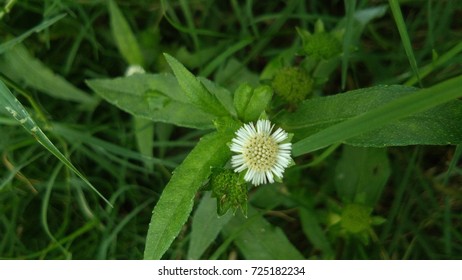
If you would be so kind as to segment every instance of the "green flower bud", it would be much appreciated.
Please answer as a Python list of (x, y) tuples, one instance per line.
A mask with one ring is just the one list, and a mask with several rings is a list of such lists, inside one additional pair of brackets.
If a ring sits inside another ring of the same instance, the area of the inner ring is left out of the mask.
[(254, 89), (248, 84), (243, 84), (237, 88), (234, 94), (234, 105), (236, 109), (239, 119), (245, 123), (257, 120), (265, 109), (271, 100), (273, 92), (272, 88), (266, 85), (260, 86)]
[(324, 59), (326, 60), (338, 56), (342, 51), (342, 46), (340, 41), (331, 33), (321, 32), (322, 33), (317, 33), (310, 35), (302, 37), (303, 43), (303, 50), (306, 55), (314, 57), (320, 59)]
[(363, 205), (357, 204), (348, 204), (343, 210), (341, 220), (341, 225), (346, 231), (350, 233), (357, 234), (368, 230), (371, 226), (372, 219), (370, 215), (372, 210), (371, 208)]
[(313, 80), (307, 72), (301, 68), (295, 67), (286, 67), (279, 70), (276, 74), (272, 82), (272, 86), (276, 94), (281, 97), (285, 100), (291, 103), (297, 103), (305, 99), (312, 93), (313, 85)]
[(220, 216), (224, 215), (231, 207), (233, 210), (234, 214), (238, 208), (241, 208), (242, 213), (246, 216), (247, 214), (247, 193), (248, 193), (245, 181), (241, 177), (239, 174), (232, 171), (228, 169), (217, 169), (212, 170), (212, 174), (210, 179), (210, 183), (212, 191), (212, 197), (217, 198), (217, 214)]

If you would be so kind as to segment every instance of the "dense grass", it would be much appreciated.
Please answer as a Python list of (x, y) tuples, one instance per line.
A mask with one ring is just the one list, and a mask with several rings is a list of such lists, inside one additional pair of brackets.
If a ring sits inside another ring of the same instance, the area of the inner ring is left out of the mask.
[[(52, 141), (111, 203), (111, 207), (6, 114), (0, 116), (0, 146), (2, 162), (0, 172), (0, 259), (142, 259), (152, 210), (172, 172), (206, 132), (136, 119), (97, 97), (84, 83), (87, 79), (123, 76), (129, 64), (118, 48), (110, 24), (109, 5), (104, 1), (31, 1), (3, 1), (11, 4), (11, 9), (0, 14), (0, 44), (17, 38), (45, 20), (65, 12), (66, 16), (37, 33), (30, 34), (22, 43), (29, 54), (25, 63), (33, 69), (20, 68), (15, 76), (5, 65), (7, 49), (0, 49), (0, 78), (13, 92)], [(343, 1), (116, 1), (132, 30), (141, 49), (144, 69), (153, 73), (170, 71), (161, 53), (168, 52), (196, 74), (207, 77), (232, 91), (242, 82), (256, 83), (262, 70), (274, 58), (288, 49), (298, 47), (300, 43), (295, 27), (313, 30), (317, 19), (322, 19), (327, 30), (332, 30), (351, 11), (384, 5), (387, 12), (366, 25), (357, 45), (344, 47), (343, 65), (336, 69), (318, 95), (332, 95), (340, 92), (382, 84), (407, 84), (426, 88), (461, 74), (462, 3), (458, 1), (392, 1), (361, 1), (345, 7)], [(251, 190), (250, 203), (262, 211), (269, 222), (282, 228), (290, 241), (306, 258), (369, 259), (462, 259), (462, 185), (461, 146), (412, 146), (388, 148), (386, 154), (390, 161), (390, 176), (378, 201), (373, 208), (372, 216), (384, 218), (384, 222), (374, 226), (365, 239), (360, 235), (347, 235), (331, 223), (342, 211), (343, 203), (334, 181), (343, 147), (338, 145), (296, 159), (297, 165), (289, 170), (283, 183)], [(88, 101), (66, 99), (54, 91), (56, 81), (28, 78), (44, 71), (43, 66), (60, 75), (72, 85), (91, 96)], [(201, 258), (244, 258), (249, 255), (239, 250), (230, 234), (218, 236)], [(192, 224), (188, 222), (164, 257), (168, 259), (186, 259)], [(324, 237), (316, 240), (317, 232)]]

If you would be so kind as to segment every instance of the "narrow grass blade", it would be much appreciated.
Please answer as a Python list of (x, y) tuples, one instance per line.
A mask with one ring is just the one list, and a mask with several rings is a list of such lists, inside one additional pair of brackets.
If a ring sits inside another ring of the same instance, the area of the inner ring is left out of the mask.
[(53, 72), (52, 70), (39, 60), (31, 55), (24, 45), (18, 44), (12, 49), (0, 56), (0, 68), (3, 73), (11, 79), (15, 81), (21, 81), (31, 87), (49, 95), (55, 98), (83, 103), (90, 108), (96, 104), (97, 100), (83, 91), (77, 88), (62, 77)]
[(196, 50), (199, 50), (200, 46), (200, 41), (194, 23), (194, 18), (192, 13), (191, 12), (190, 3), (187, 3), (191, 1), (180, 0), (179, 3), (183, 12), (187, 25), (189, 32), (186, 33), (192, 37), (192, 39), (193, 43)]
[(7, 3), (5, 3), (2, 9), (0, 9), (0, 20), (4, 18), (3, 17), (11, 11), (15, 4), (16, 4), (17, 0), (9, 0), (7, 1), (3, 1)]
[(44, 133), (38, 126), (34, 121), (26, 110), (5, 85), (1, 80), (0, 83), (0, 110), (4, 112), (6, 111), (24, 127), (29, 133), (33, 135), (38, 142), (56, 157), (79, 177), (108, 204), (112, 206), (108, 200), (88, 181), (84, 175), (77, 170), (74, 166), (57, 148), (48, 138)]
[(402, 42), (404, 48), (410, 64), (411, 68), (418, 80), (421, 87), (421, 81), (417, 64), (413, 51), (411, 43), (401, 11), (398, 0), (389, 0), (389, 4), (394, 18), (401, 38)]
[[(430, 74), (439, 67), (443, 66), (457, 55), (462, 52), (462, 41), (445, 53), (439, 56), (436, 61), (434, 61), (423, 67), (418, 71), (419, 76), (420, 74), (420, 79), (422, 79)], [(411, 86), (419, 82), (419, 77), (415, 75), (403, 84)]]
[(144, 62), (143, 56), (137, 41), (128, 23), (114, 0), (109, 0), (109, 9), (111, 30), (117, 46), (120, 52), (126, 61), (131, 65), (138, 65), (143, 66)]
[(1, 54), (13, 48), (13, 47), (21, 42), (32, 34), (37, 33), (47, 28), (66, 16), (66, 14), (61, 14), (49, 19), (48, 19), (44, 21), (38, 25), (32, 28), (26, 32), (4, 43), (0, 44), (0, 54)]
[(21, 169), (27, 166), (37, 159), (43, 155), (39, 153), (31, 157), (25, 162), (17, 166), (13, 166), (9, 164), (5, 164), (5, 160), (4, 159), (4, 163), (9, 171), (7, 176), (0, 178), (0, 192), (12, 181), (14, 177), (18, 177), (25, 182), (29, 187), (33, 193), (36, 193), (36, 191), (33, 187), (29, 180), (21, 174)]
[(356, 0), (350, 1), (346, 0), (344, 1), (346, 12), (346, 29), (343, 41), (343, 46), (342, 67), (341, 84), (341, 88), (344, 89), (346, 85), (347, 70), (348, 66), (348, 62), (350, 54), (352, 41), (353, 41), (354, 31), (353, 22), (354, 24), (354, 14), (356, 6)]
[(206, 77), (212, 74), (214, 70), (218, 68), (221, 65), (223, 65), (226, 59), (238, 51), (247, 46), (254, 41), (250, 37), (249, 39), (245, 39), (240, 41), (233, 45), (232, 45), (214, 59), (205, 67), (203, 71), (201, 71), (200, 75)]
[[(443, 231), (444, 249), (447, 256), (451, 255), (453, 250), (452, 246), (453, 240), (452, 232), (451, 232), (454, 228), (454, 222), (452, 218), (454, 215), (452, 211), (451, 196), (446, 196), (444, 200), (444, 222)], [(455, 150), (454, 154), (444, 178), (443, 185), (447, 186), (450, 178), (462, 155), (462, 145), (458, 145)]]
[(156, 199), (154, 197), (150, 197), (140, 204), (130, 212), (124, 214), (124, 218), (116, 224), (114, 228), (108, 229), (111, 233), (105, 239), (100, 242), (98, 252), (97, 259), (104, 260), (108, 260), (108, 252), (110, 252), (110, 246), (117, 243), (117, 238), (120, 233), (124, 230), (128, 223), (136, 219), (137, 215)]
[(168, 6), (170, 5), (169, 1), (163, 0), (160, 1), (161, 4), (161, 8), (163, 13), (163, 18), (165, 18), (168, 22), (171, 25), (181, 33), (187, 33), (185, 34), (194, 33), (200, 35), (218, 38), (225, 38), (229, 37), (229, 34), (225, 34), (225, 33), (207, 29), (200, 29), (196, 27), (190, 28), (182, 25), (179, 21), (177, 16), (170, 13), (168, 12), (173, 12), (174, 9), (172, 9)]
[(287, 1), (284, 7), (278, 14), (276, 18), (259, 38), (246, 58), (242, 62), (243, 65), (247, 65), (251, 60), (257, 56), (261, 55), (264, 48), (270, 43), (272, 39), (279, 30), (283, 27), (286, 22), (290, 17), (293, 11), (300, 5), (300, 1), (296, 0), (290, 0), (292, 1)]
[(335, 125), (329, 127), (319, 132), (301, 140), (293, 145), (293, 154), (296, 156), (311, 152), (358, 135), (362, 133), (383, 127), (383, 126), (401, 118), (425, 111), (431, 108), (462, 96), (462, 75), (438, 84), (430, 88), (420, 90), (413, 94), (408, 95), (388, 103), (384, 105)]
[(71, 259), (72, 254), (58, 242), (57, 238), (53, 234), (50, 228), (48, 218), (48, 212), (50, 205), (50, 199), (53, 187), (55, 183), (59, 173), (63, 166), (63, 164), (58, 164), (53, 170), (47, 183), (45, 192), (41, 207), (41, 221), (43, 229), (48, 237), (52, 242), (52, 244), (56, 244), (56, 245), (66, 258), (67, 259)]
[(107, 141), (98, 138), (93, 136), (87, 132), (70, 128), (66, 125), (61, 124), (57, 123), (53, 123), (53, 132), (57, 135), (62, 137), (70, 141), (81, 141), (95, 149), (107, 151), (108, 154), (125, 159), (128, 159), (138, 161), (143, 161), (147, 162), (151, 164), (157, 164), (162, 165), (173, 168), (177, 166), (175, 162), (150, 156), (145, 156), (137, 152), (131, 150), (125, 147), (122, 147)]
[[(133, 117), (133, 127), (135, 133), (138, 151), (145, 157), (151, 157), (153, 153), (154, 139), (154, 123), (151, 121), (143, 118)], [(151, 172), (154, 170), (153, 162), (148, 160), (144, 160), (144, 164), (147, 170)]]

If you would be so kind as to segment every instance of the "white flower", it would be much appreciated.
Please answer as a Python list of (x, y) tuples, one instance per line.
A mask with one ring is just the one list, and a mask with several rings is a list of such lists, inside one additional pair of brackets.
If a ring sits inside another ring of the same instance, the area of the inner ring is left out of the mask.
[(232, 143), (230, 147), (231, 151), (238, 153), (232, 157), (231, 164), (236, 172), (241, 172), (247, 169), (244, 179), (256, 186), (262, 184), (274, 182), (274, 175), (282, 179), (284, 170), (288, 167), (291, 161), (290, 152), (291, 154), (291, 143), (280, 143), (288, 138), (288, 133), (279, 128), (271, 134), (274, 127), (268, 120), (258, 120), (255, 127), (253, 123), (245, 124), (236, 133), (236, 137), (232, 139)]

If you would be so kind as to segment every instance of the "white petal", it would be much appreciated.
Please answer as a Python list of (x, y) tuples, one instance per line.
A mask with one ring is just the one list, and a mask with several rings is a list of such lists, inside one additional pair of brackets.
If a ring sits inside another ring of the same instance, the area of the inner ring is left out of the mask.
[(274, 183), (273, 175), (271, 171), (266, 171), (266, 176), (268, 179), (269, 183)]
[(235, 170), (235, 172), (241, 172), (248, 168), (246, 165), (240, 165), (242, 166), (238, 166)]
[(252, 183), (257, 186), (257, 185), (264, 184), (266, 183), (266, 179), (265, 174), (264, 172), (260, 172), (256, 171), (253, 177)]
[(278, 145), (279, 149), (290, 150), (291, 150), (292, 145), (290, 144), (292, 143), (283, 143), (285, 144), (280, 144)]
[(288, 134), (283, 130), (280, 128), (279, 128), (272, 134), (273, 140), (274, 138), (276, 142), (279, 143), (283, 141), (288, 138)]
[(267, 120), (260, 120), (258, 121), (257, 122), (257, 132), (261, 134), (265, 134), (269, 135), (271, 131), (271, 123)]
[(234, 168), (234, 166), (243, 165), (245, 162), (244, 156), (241, 154), (237, 155), (232, 156), (231, 163), (233, 166)]
[(242, 145), (237, 145), (239, 144), (232, 143), (230, 147), (230, 150), (234, 152), (241, 153), (242, 153), (244, 149)]
[(255, 176), (255, 170), (253, 169), (248, 169), (247, 173), (245, 174), (244, 179), (249, 182), (252, 181)]

